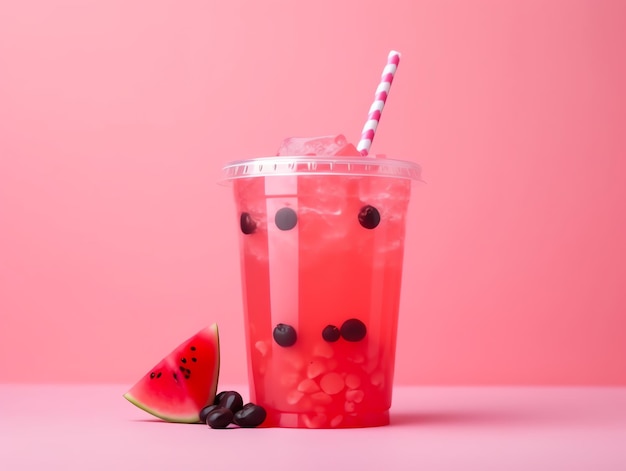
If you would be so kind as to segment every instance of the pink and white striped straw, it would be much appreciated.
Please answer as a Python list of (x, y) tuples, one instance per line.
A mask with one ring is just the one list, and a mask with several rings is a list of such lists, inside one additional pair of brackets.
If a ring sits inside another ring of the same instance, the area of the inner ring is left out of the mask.
[(390, 88), (398, 65), (400, 60), (400, 53), (393, 50), (389, 53), (387, 63), (383, 70), (380, 82), (375, 93), (375, 98), (369, 110), (368, 117), (361, 134), (361, 138), (357, 146), (357, 148), (363, 156), (367, 156), (369, 152)]

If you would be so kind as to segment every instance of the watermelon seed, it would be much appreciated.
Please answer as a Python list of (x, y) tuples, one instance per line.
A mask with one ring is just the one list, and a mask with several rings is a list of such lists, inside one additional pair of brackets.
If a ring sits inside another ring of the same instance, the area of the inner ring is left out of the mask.
[(159, 372), (156, 377), (157, 379), (161, 377), (162, 373), (160, 372)]
[(186, 369), (182, 366), (180, 366), (179, 369), (181, 372), (184, 372), (185, 370)]
[(196, 347), (195, 346), (191, 346), (190, 349), (192, 351), (196, 351)]
[(192, 362), (196, 362), (198, 360), (194, 357), (191, 358)]
[(177, 374), (175, 373), (173, 373), (173, 377), (177, 382)]
[(184, 376), (185, 379), (189, 379), (190, 378), (190, 374), (189, 376), (188, 374)]
[(155, 373), (153, 372), (151, 372), (150, 377), (152, 380), (155, 376)]
[(186, 363), (186, 358), (183, 357), (181, 360), (182, 363)]
[(185, 369), (185, 373), (188, 375), (190, 375), (191, 372), (190, 369)]

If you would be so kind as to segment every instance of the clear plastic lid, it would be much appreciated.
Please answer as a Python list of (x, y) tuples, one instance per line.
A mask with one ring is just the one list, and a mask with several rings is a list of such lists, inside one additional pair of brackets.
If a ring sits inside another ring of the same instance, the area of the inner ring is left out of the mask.
[(344, 157), (302, 156), (277, 156), (247, 159), (231, 162), (224, 166), (222, 170), (222, 177), (223, 181), (246, 178), (265, 176), (313, 175), (371, 176), (380, 176), (421, 181), (421, 167), (417, 164), (412, 162), (378, 157)]

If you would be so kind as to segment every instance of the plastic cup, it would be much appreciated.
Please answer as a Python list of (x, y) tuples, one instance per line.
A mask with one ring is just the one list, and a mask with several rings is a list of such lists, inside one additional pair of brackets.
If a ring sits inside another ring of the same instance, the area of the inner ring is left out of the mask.
[(413, 181), (420, 180), (420, 166), (411, 162), (378, 158), (332, 158), (308, 157), (269, 157), (232, 162), (224, 167), (224, 179), (231, 182), (237, 210), (248, 370), (251, 401), (263, 406), (268, 411), (267, 426), (314, 428), (338, 428), (388, 425), (391, 404), (407, 210)]

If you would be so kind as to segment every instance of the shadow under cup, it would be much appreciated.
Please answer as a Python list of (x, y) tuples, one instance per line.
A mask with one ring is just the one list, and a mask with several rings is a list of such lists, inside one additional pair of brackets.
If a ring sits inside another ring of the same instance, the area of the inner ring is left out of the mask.
[(420, 180), (420, 167), (412, 162), (375, 158), (269, 157), (230, 163), (224, 169), (224, 178), (232, 183), (237, 211), (249, 379), (251, 400), (268, 410), (265, 426), (321, 428), (369, 427), (389, 424), (405, 234), (405, 220), (413, 181)]

